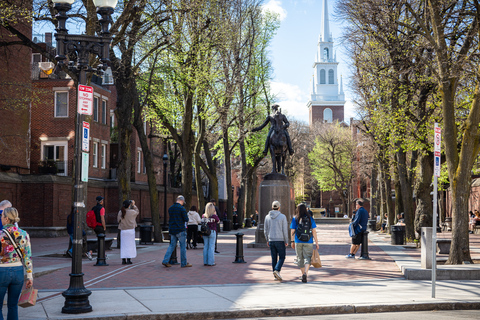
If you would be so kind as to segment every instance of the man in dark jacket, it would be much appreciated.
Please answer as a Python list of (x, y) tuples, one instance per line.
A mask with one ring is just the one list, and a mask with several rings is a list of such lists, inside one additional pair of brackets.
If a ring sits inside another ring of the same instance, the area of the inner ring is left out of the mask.
[(162, 264), (166, 267), (170, 267), (172, 266), (169, 262), (172, 254), (176, 247), (177, 240), (179, 242), (181, 259), (181, 268), (189, 267), (193, 266), (187, 262), (186, 251), (186, 228), (185, 226), (189, 219), (186, 210), (183, 206), (185, 202), (185, 198), (181, 195), (177, 197), (176, 203), (171, 206), (168, 210), (169, 218), (169, 224), (170, 244), (164, 257)]
[(355, 234), (352, 237), (352, 244), (350, 249), (350, 253), (345, 258), (351, 258), (355, 259), (355, 255), (359, 248), (363, 238), (363, 233), (367, 230), (368, 218), (368, 214), (367, 210), (363, 206), (363, 202), (360, 198), (356, 202), (356, 213), (353, 219), (352, 223), (353, 229)]

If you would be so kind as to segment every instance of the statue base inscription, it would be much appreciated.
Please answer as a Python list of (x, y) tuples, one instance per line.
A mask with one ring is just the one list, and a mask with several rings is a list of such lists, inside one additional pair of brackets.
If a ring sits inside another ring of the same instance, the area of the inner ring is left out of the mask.
[(280, 212), (284, 214), (287, 218), (289, 228), (291, 220), (295, 212), (295, 205), (293, 188), (290, 184), (287, 177), (285, 175), (277, 173), (272, 173), (266, 175), (260, 185), (259, 190), (259, 221), (255, 236), (255, 242), (252, 247), (265, 247), (267, 246), (264, 234), (264, 223), (266, 215), (272, 210), (272, 202), (276, 200), (280, 202)]

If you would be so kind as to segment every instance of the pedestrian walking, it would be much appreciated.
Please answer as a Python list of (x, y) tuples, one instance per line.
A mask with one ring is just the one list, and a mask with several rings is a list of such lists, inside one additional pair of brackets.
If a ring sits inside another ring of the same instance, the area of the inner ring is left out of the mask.
[(197, 245), (198, 231), (198, 225), (201, 223), (201, 219), (197, 211), (197, 210), (196, 206), (191, 206), (190, 210), (188, 213), (187, 234), (187, 249), (191, 248), (196, 249)]
[(286, 257), (286, 247), (288, 247), (288, 223), (285, 215), (279, 211), (281, 206), (279, 201), (273, 201), (272, 205), (272, 209), (267, 215), (264, 222), (264, 232), (267, 245), (270, 249), (271, 253), (273, 275), (276, 280), (283, 281), (280, 273)]
[(363, 200), (357, 198), (356, 203), (356, 212), (354, 216), (351, 225), (352, 230), (353, 228), (352, 240), (352, 244), (350, 249), (350, 253), (345, 257), (355, 259), (355, 255), (359, 248), (361, 243), (362, 243), (363, 235), (367, 228), (368, 220), (368, 214), (367, 210), (363, 206)]
[[(70, 213), (67, 217), (67, 223), (66, 228), (70, 238), (69, 241), (69, 245), (66, 254), (68, 257), (73, 258), (73, 241), (75, 222), (76, 217), (75, 213), (76, 211), (75, 207), (72, 206), (71, 212)], [(82, 225), (82, 255), (86, 256), (90, 260), (94, 259), (93, 258), (87, 250), (87, 242), (86, 233)]]
[(214, 252), (217, 233), (217, 225), (220, 220), (216, 213), (215, 206), (212, 202), (207, 203), (204, 215), (202, 217), (202, 222), (206, 222), (210, 230), (210, 235), (203, 235), (204, 247), (203, 254), (204, 262), (204, 266), (215, 266), (215, 252)]
[(297, 259), (297, 264), (302, 274), (301, 280), (305, 283), (307, 282), (307, 277), (310, 266), (313, 253), (313, 239), (315, 242), (317, 251), (319, 248), (316, 230), (316, 225), (314, 220), (307, 210), (305, 204), (298, 204), (296, 214), (293, 218), (290, 226), (292, 239), (292, 248), (295, 248)]
[(132, 264), (131, 259), (135, 258), (137, 254), (136, 252), (135, 231), (136, 225), (137, 227), (136, 218), (139, 213), (139, 211), (135, 204), (135, 200), (124, 200), (122, 207), (118, 214), (117, 219), (118, 223), (119, 223), (118, 227), (120, 230), (120, 255), (122, 260), (122, 264)]
[[(96, 199), (97, 204), (91, 209), (95, 212), (96, 225), (93, 229), (98, 238), (99, 233), (100, 234), (105, 234), (106, 232), (105, 212), (104, 203), (104, 197), (102, 196), (97, 196)], [(92, 255), (93, 251), (91, 250), (87, 253), (88, 258), (92, 261)], [(97, 247), (97, 251), (98, 253), (98, 249)]]
[(173, 266), (169, 263), (172, 253), (176, 249), (177, 240), (180, 246), (181, 264), (181, 268), (192, 267), (192, 265), (187, 262), (186, 249), (186, 228), (185, 226), (188, 221), (187, 213), (185, 208), (183, 207), (185, 203), (185, 198), (181, 195), (176, 198), (176, 203), (171, 206), (168, 210), (169, 218), (169, 224), (170, 244), (164, 257), (162, 263), (165, 267), (169, 267)]
[[(10, 207), (4, 209), (1, 218), (3, 228), (0, 234), (1, 249), (0, 256), (0, 301), (4, 301), (5, 294), (8, 292), (7, 305), (8, 308), (7, 319), (12, 320), (18, 320), (18, 303), (24, 282), (24, 267), (27, 275), (26, 288), (31, 288), (33, 284), (33, 270), (31, 258), (31, 249), (30, 238), (27, 232), (13, 225), (20, 221), (17, 209)], [(4, 319), (0, 312), (0, 319)]]

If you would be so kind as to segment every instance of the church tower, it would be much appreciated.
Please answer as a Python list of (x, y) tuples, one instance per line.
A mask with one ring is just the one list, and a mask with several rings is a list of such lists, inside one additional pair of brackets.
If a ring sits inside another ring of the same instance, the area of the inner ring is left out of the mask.
[(317, 48), (317, 53), (313, 65), (314, 73), (312, 78), (311, 97), (307, 104), (309, 111), (309, 123), (311, 127), (316, 122), (326, 123), (331, 123), (335, 121), (344, 122), (344, 111), (345, 99), (343, 91), (343, 87), (342, 78), (338, 76), (337, 69), (338, 63), (333, 48), (333, 38), (329, 28), (328, 9), (328, 5), (327, 0), (322, 0), (322, 13), (320, 31)]

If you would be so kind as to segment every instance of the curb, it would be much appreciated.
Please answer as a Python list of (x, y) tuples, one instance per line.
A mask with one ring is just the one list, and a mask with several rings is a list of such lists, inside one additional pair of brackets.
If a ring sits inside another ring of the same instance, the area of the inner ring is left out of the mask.
[[(373, 313), (394, 312), (417, 311), (450, 310), (476, 310), (480, 309), (480, 302), (468, 302), (459, 301), (455, 302), (436, 302), (396, 304), (348, 305), (338, 305), (307, 307), (263, 309), (238, 310), (226, 311), (200, 312), (141, 314), (131, 314), (95, 316), (88, 317), (88, 314), (83, 314), (81, 319), (89, 319), (118, 320), (123, 319), (127, 320), (131, 319), (152, 320), (182, 320), (187, 319), (191, 320), (214, 319), (254, 318), (267, 317), (279, 317), (298, 316), (321, 315), (352, 314), (357, 313)], [(71, 318), (63, 317), (60, 319), (67, 320), (79, 319), (79, 317)]]

